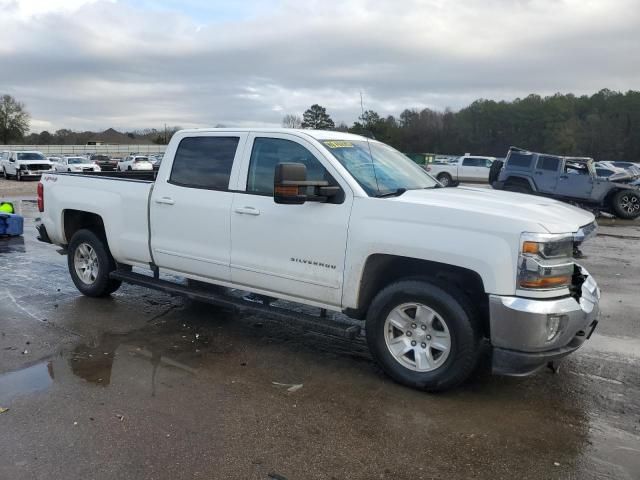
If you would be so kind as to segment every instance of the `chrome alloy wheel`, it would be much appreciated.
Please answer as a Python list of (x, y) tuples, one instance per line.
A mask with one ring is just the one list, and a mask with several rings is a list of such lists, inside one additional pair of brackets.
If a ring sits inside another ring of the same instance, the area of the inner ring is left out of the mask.
[(84, 283), (91, 286), (95, 281), (98, 275), (99, 270), (98, 257), (93, 247), (87, 243), (82, 243), (76, 248), (74, 256), (74, 265), (75, 271), (79, 279)]
[(640, 202), (638, 196), (634, 195), (624, 195), (621, 199), (620, 204), (621, 208), (626, 212), (630, 214), (640, 211)]
[(406, 368), (419, 372), (427, 372), (432, 371), (442, 366), (449, 356), (451, 349), (451, 335), (445, 322), (439, 314), (429, 307), (419, 303), (405, 303), (394, 308), (387, 317), (384, 327), (385, 343), (393, 358)]

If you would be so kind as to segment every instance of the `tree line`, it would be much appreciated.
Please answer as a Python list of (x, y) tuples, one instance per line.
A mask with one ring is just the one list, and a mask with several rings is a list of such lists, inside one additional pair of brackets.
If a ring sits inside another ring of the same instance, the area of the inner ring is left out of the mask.
[[(385, 117), (372, 110), (367, 110), (350, 126), (344, 123), (336, 125), (325, 108), (317, 104), (311, 106), (303, 115), (289, 114), (283, 118), (282, 125), (289, 128), (331, 129), (367, 135), (389, 144), (406, 153), (477, 154), (504, 156), (511, 145), (537, 151), (570, 155), (590, 156), (597, 159), (612, 159), (640, 161), (640, 91), (617, 92), (605, 89), (591, 95), (557, 94), (545, 97), (533, 94), (511, 101), (477, 100), (460, 111), (423, 109), (405, 109), (397, 117), (390, 115)], [(33, 144), (82, 144), (92, 140), (101, 140), (112, 143), (129, 143), (134, 142), (165, 143), (178, 127), (163, 130), (149, 129), (123, 133), (110, 129), (104, 132), (76, 132), (63, 128), (53, 133), (45, 131), (28, 135), (29, 117), (23, 104), (7, 94), (0, 97), (0, 139), (3, 143), (18, 142)]]
[[(536, 151), (579, 156), (588, 156), (598, 159), (640, 161), (640, 91), (617, 92), (605, 89), (591, 95), (557, 94), (545, 97), (533, 94), (510, 101), (478, 100), (456, 112), (450, 110), (440, 111), (429, 109), (406, 109), (397, 117), (391, 115), (383, 117), (373, 110), (365, 111), (352, 126), (340, 125), (335, 129), (372, 136), (406, 153), (462, 154), (466, 152), (503, 157), (511, 145)], [(325, 125), (333, 122), (322, 106), (314, 105), (305, 112), (303, 119), (293, 115), (286, 115), (282, 126), (291, 127), (314, 128), (312, 118)]]

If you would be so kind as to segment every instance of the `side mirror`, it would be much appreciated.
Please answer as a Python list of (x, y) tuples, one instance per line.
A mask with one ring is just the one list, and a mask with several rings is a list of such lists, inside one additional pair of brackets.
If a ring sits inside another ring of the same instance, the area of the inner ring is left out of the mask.
[(306, 187), (308, 182), (306, 180), (307, 174), (305, 165), (300, 163), (280, 163), (276, 165), (274, 176), (274, 202), (280, 204), (304, 204), (307, 199), (306, 194), (300, 194), (300, 187)]
[[(328, 181), (307, 181), (306, 166), (301, 163), (280, 163), (276, 165), (274, 176), (274, 202), (282, 204), (302, 204), (307, 201), (322, 202), (327, 202), (331, 199), (340, 202), (343, 197), (343, 192), (339, 186), (330, 186)], [(304, 193), (301, 193), (301, 188)]]
[(15, 158), (12, 157), (8, 160), (11, 162), (15, 162)]

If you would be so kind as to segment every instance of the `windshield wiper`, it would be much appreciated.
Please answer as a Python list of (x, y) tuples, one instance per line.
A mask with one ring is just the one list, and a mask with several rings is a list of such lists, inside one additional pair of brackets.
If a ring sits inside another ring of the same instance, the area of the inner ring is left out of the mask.
[(374, 197), (378, 198), (381, 198), (399, 196), (406, 192), (408, 190), (405, 188), (399, 188), (395, 190), (394, 191), (382, 194), (379, 194)]

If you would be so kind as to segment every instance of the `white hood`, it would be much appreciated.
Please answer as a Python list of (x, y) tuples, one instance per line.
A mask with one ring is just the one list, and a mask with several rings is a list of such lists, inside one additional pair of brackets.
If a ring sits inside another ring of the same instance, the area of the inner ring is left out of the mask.
[(454, 207), (472, 212), (476, 212), (480, 215), (487, 214), (517, 221), (527, 220), (536, 223), (549, 233), (565, 233), (576, 232), (581, 227), (593, 222), (595, 218), (593, 214), (582, 209), (548, 198), (532, 195), (500, 191), (487, 188), (458, 187), (454, 188), (442, 188), (419, 190), (410, 190), (392, 200), (427, 205), (433, 207)]

